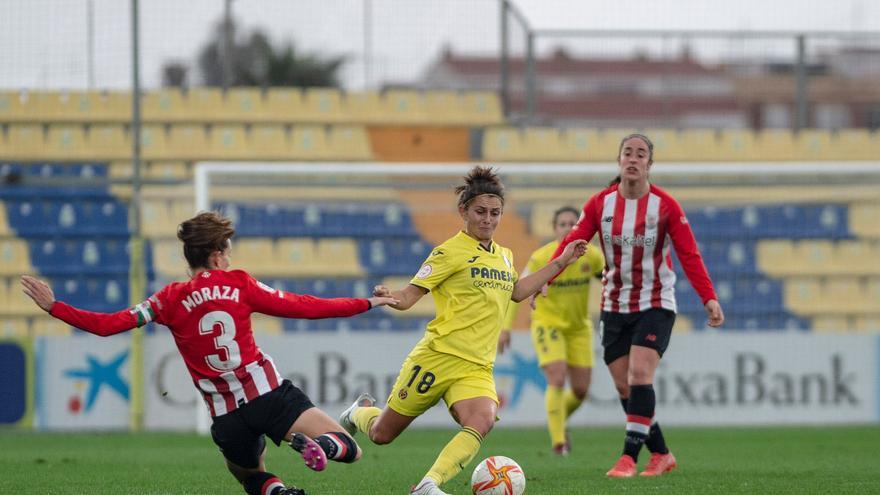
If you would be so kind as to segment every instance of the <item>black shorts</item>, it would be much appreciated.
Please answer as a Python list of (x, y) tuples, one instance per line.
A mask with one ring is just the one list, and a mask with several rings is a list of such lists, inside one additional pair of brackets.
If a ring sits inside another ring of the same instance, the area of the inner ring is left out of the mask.
[(655, 349), (661, 357), (668, 347), (676, 315), (673, 311), (659, 308), (652, 308), (644, 311), (632, 313), (619, 313), (602, 311), (600, 318), (600, 329), (601, 341), (604, 348), (604, 360), (607, 365), (623, 356), (628, 355), (632, 345), (636, 345)]
[(260, 457), (265, 447), (264, 435), (268, 436), (276, 445), (280, 445), (292, 425), (303, 412), (315, 406), (305, 394), (288, 380), (284, 380), (279, 387), (228, 413), (214, 418), (211, 428), (212, 438), (226, 459), (242, 468), (255, 468), (259, 466)]

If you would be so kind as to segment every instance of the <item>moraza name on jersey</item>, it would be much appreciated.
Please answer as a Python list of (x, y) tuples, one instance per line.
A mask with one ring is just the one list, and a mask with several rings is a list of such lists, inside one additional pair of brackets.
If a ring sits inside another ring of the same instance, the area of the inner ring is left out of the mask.
[(190, 293), (186, 298), (181, 301), (187, 312), (191, 312), (194, 307), (207, 301), (216, 300), (231, 300), (239, 303), (240, 289), (224, 285), (224, 286), (205, 287)]

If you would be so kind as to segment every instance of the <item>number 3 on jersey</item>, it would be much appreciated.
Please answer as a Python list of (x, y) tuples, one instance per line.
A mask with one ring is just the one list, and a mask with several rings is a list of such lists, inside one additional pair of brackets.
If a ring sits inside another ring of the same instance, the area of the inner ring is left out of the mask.
[[(423, 394), (427, 392), (436, 380), (436, 376), (430, 371), (425, 371), (421, 379), (416, 386), (416, 392)], [(417, 365), (413, 367), (412, 375), (406, 386), (408, 387), (412, 386), (422, 369), (421, 365)]]
[(239, 367), (241, 363), (241, 355), (239, 347), (235, 340), (236, 328), (235, 323), (232, 317), (229, 313), (222, 311), (213, 311), (204, 315), (200, 320), (199, 324), (200, 334), (205, 335), (214, 334), (217, 330), (221, 333), (214, 338), (214, 347), (218, 350), (224, 350), (228, 359), (223, 359), (221, 354), (213, 354), (206, 356), (205, 360), (209, 366), (213, 369), (221, 372), (233, 370)]

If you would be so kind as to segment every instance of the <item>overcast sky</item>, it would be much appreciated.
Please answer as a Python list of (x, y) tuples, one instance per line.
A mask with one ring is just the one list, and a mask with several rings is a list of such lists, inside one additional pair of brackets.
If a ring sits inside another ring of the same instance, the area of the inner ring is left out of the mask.
[[(348, 62), (343, 73), (344, 86), (354, 89), (379, 86), (384, 81), (404, 81), (417, 77), (445, 45), (460, 53), (497, 54), (499, 43), (498, 1), (494, 0), (233, 0), (232, 11), (244, 31), (260, 28), (268, 31), (276, 41), (291, 40), (304, 50), (348, 56)], [(91, 0), (94, 14), (94, 49), (90, 58), (88, 46), (87, 0), (0, 0), (0, 88), (86, 88), (91, 77), (98, 88), (126, 88), (131, 84), (129, 0)], [(691, 30), (873, 31), (880, 33), (880, 0), (513, 0), (533, 28)], [(223, 0), (141, 0), (142, 81), (147, 88), (160, 85), (161, 64), (173, 58), (190, 64), (223, 12)], [(625, 56), (638, 49), (655, 55), (671, 55), (681, 50), (682, 40), (672, 39), (586, 39), (575, 41), (541, 39), (537, 46), (542, 53), (564, 43), (575, 53)], [(788, 58), (793, 54), (793, 44), (788, 40), (690, 40), (691, 49), (706, 59), (759, 56)], [(364, 5), (372, 6), (370, 37), (365, 36)], [(513, 49), (523, 50), (525, 39), (514, 25)], [(880, 36), (870, 44), (880, 49)]]

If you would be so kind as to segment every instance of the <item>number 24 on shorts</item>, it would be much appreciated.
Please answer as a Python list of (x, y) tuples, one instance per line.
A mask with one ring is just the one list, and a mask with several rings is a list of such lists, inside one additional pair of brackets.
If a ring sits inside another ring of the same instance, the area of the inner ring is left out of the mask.
[[(425, 371), (422, 375), (421, 379), (416, 386), (416, 391), (421, 394), (426, 393), (434, 383), (437, 377), (430, 371)], [(407, 388), (411, 387), (423, 369), (420, 365), (414, 365), (410, 379), (407, 383)]]

